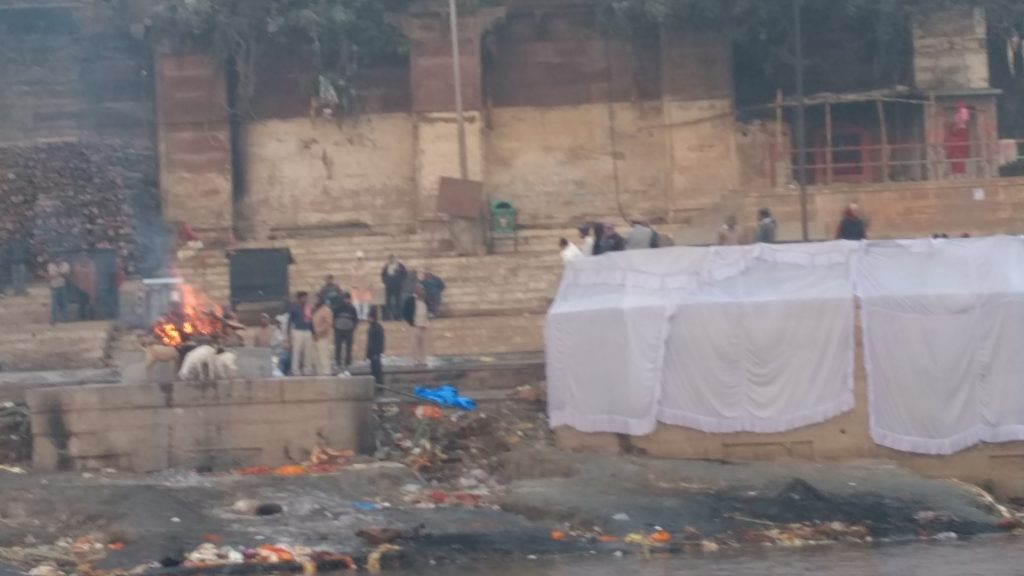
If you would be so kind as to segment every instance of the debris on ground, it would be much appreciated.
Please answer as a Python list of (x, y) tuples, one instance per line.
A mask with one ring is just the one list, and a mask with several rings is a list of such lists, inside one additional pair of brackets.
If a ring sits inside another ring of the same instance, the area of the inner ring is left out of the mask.
[(379, 573), (381, 570), (381, 561), (384, 555), (388, 553), (400, 551), (402, 549), (397, 546), (389, 544), (382, 544), (370, 553), (367, 559), (366, 567), (367, 571), (373, 574)]
[(305, 462), (298, 464), (290, 464), (274, 468), (265, 466), (253, 466), (234, 469), (230, 473), (241, 476), (272, 476), (287, 477), (334, 473), (353, 464), (355, 460), (355, 453), (350, 450), (337, 450), (321, 447), (311, 449), (309, 457)]
[(282, 544), (268, 544), (249, 549), (239, 549), (228, 546), (220, 546), (210, 543), (203, 543), (185, 556), (185, 561), (180, 565), (186, 568), (204, 568), (244, 564), (271, 567), (300, 566), (305, 574), (314, 574), (321, 568), (354, 570), (357, 566), (351, 556), (323, 550), (317, 550), (307, 547)]
[[(380, 433), (377, 459), (402, 463), (428, 481), (450, 486), (444, 498), (434, 496), (435, 504), (452, 503), (471, 503), (477, 497), (485, 497), (500, 486), (494, 478), (500, 467), (501, 456), (517, 448), (546, 447), (551, 444), (551, 433), (542, 410), (535, 405), (522, 402), (499, 402), (480, 405), (472, 412), (406, 403), (378, 404), (376, 416)], [(409, 502), (423, 504), (430, 500), (417, 491), (411, 491)]]

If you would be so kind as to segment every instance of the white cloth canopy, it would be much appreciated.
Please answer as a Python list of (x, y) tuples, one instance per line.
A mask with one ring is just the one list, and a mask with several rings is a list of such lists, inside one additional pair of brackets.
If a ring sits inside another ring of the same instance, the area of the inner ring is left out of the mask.
[(857, 269), (857, 292), (862, 302), (862, 324), (869, 392), (870, 429), (874, 442), (897, 450), (936, 455), (950, 454), (982, 442), (1024, 441), (1024, 239), (1003, 236), (990, 238), (870, 242)]
[[(830, 256), (822, 259), (794, 258), (791, 263), (769, 260), (770, 254), (762, 253), (738, 275), (701, 285), (703, 289), (680, 300), (672, 318), (659, 418), (661, 422), (694, 428), (708, 432), (780, 432), (827, 420), (854, 408), (853, 379), (854, 354), (853, 291), (844, 243), (836, 243), (814, 256)], [(786, 255), (808, 255), (793, 248)], [(804, 249), (824, 245), (802, 245)]]
[(548, 403), (551, 426), (569, 426), (585, 432), (614, 432), (633, 435), (646, 435), (654, 431), (664, 353), (664, 342), (670, 303), (663, 295), (646, 291), (634, 291), (612, 287), (602, 287), (580, 294), (570, 288), (562, 291), (573, 295), (559, 299), (549, 312), (545, 328), (545, 339), (547, 343)]
[(710, 432), (778, 432), (826, 420), (853, 407), (853, 291), (849, 258), (861, 245), (842, 241), (816, 244), (738, 246), (703, 248), (686, 247), (631, 251), (578, 260), (567, 266), (560, 291), (547, 319), (546, 334), (550, 417), (553, 426), (568, 425), (587, 432), (601, 431), (640, 435), (652, 432), (658, 420)]

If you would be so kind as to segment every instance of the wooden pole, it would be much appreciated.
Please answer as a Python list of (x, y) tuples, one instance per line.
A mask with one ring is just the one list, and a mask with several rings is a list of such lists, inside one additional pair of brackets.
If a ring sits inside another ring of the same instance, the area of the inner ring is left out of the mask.
[(449, 20), (451, 40), (451, 49), (453, 61), (453, 79), (455, 96), (454, 101), (456, 111), (460, 176), (463, 180), (469, 179), (468, 168), (468, 160), (467, 143), (462, 93), (460, 43), (458, 25), (458, 16), (456, 0), (449, 0)]
[(876, 102), (880, 123), (881, 147), (881, 154), (882, 160), (881, 164), (883, 173), (883, 182), (889, 182), (889, 153), (886, 120), (884, 109), (884, 102), (880, 97)]
[(781, 187), (785, 182), (781, 181), (782, 172), (781, 168), (786, 165), (782, 162), (783, 154), (783, 97), (782, 90), (777, 90), (775, 105), (776, 111), (775, 141), (774, 152), (772, 159), (773, 164), (771, 169), (774, 176), (773, 182), (777, 187)]
[(833, 171), (833, 134), (832, 119), (831, 102), (825, 102), (825, 111), (826, 149), (825, 153), (826, 157), (826, 182), (832, 185)]
[(794, 35), (796, 62), (796, 72), (795, 77), (797, 104), (797, 142), (798, 180), (800, 195), (802, 238), (805, 243), (809, 240), (808, 203), (807, 178), (805, 99), (804, 88), (803, 24), (802, 17), (802, 0), (793, 0)]

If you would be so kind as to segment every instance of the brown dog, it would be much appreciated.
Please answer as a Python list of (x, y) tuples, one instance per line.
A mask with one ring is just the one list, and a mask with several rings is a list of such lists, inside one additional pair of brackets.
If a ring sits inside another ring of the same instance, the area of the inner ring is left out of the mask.
[(180, 356), (176, 348), (157, 343), (147, 342), (140, 336), (139, 343), (145, 354), (144, 366), (147, 381), (150, 377), (154, 366), (159, 363), (167, 363), (172, 365), (175, 373), (180, 362)]

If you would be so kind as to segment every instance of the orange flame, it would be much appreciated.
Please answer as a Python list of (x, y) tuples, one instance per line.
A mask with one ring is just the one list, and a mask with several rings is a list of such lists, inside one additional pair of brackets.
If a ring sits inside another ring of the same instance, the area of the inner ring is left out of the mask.
[(180, 288), (182, 317), (169, 313), (165, 315), (153, 326), (153, 334), (165, 345), (175, 347), (181, 345), (185, 340), (197, 335), (210, 336), (220, 335), (223, 329), (222, 316), (222, 309), (211, 300), (193, 287), (187, 284), (182, 284)]

